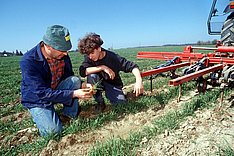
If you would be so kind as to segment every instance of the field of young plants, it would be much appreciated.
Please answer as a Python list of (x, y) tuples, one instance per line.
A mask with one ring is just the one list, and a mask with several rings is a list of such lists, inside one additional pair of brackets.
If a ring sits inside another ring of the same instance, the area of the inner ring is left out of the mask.
[[(107, 109), (103, 114), (97, 115), (93, 115), (93, 108), (94, 104), (93, 100), (87, 101), (80, 101), (82, 111), (78, 119), (69, 122), (64, 124), (65, 128), (63, 132), (60, 136), (51, 136), (44, 138), (39, 136), (38, 130), (34, 124), (28, 111), (24, 109), (20, 103), (20, 91), (21, 75), (19, 66), (20, 56), (13, 57), (0, 57), (0, 151), (0, 155), (91, 155), (95, 156), (112, 155), (172, 155), (234, 155), (234, 107), (230, 101), (232, 89), (227, 89), (224, 93), (224, 101), (222, 105), (219, 104), (220, 98), (220, 88), (208, 86), (208, 90), (203, 94), (197, 94), (195, 82), (190, 82), (183, 84), (181, 101), (177, 103), (178, 87), (171, 87), (167, 86), (169, 78), (163, 77), (158, 77), (153, 80), (153, 91), (150, 93), (150, 82), (147, 77), (143, 79), (145, 90), (144, 94), (137, 98), (131, 94), (132, 90), (131, 86), (135, 81), (134, 76), (130, 73), (121, 73), (129, 103), (127, 105), (112, 107), (109, 103)], [(137, 51), (183, 51), (184, 46), (169, 46), (167, 47), (133, 48), (114, 50), (119, 54), (137, 63), (143, 72), (165, 62), (146, 59), (136, 59)], [(79, 76), (78, 69), (83, 59), (79, 53), (75, 52), (69, 54), (71, 58), (75, 75)], [(59, 113), (61, 109), (60, 103), (56, 108)], [(176, 71), (179, 74), (181, 70)]]

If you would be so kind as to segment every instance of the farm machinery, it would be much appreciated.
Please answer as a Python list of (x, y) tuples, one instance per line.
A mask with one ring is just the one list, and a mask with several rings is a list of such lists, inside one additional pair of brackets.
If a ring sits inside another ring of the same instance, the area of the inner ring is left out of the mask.
[[(172, 80), (169, 80), (169, 86), (179, 86), (179, 94), (178, 101), (180, 101), (182, 89), (182, 84), (195, 79), (197, 85), (197, 89), (199, 93), (204, 93), (207, 89), (207, 85), (209, 84), (213, 86), (220, 86), (221, 90), (221, 103), (223, 99), (223, 92), (226, 87), (230, 87), (233, 88), (234, 84), (234, 11), (234, 1), (227, 1), (225, 4), (223, 0), (219, 1), (213, 0), (213, 2), (207, 24), (208, 24), (208, 33), (212, 35), (215, 34), (215, 35), (220, 34), (221, 36), (221, 40), (217, 42), (216, 47), (200, 47), (186, 46), (183, 52), (138, 52), (137, 58), (145, 59), (149, 59), (162, 60), (166, 61), (165, 63), (155, 67), (152, 70), (144, 71), (140, 74), (143, 78), (148, 76), (151, 81), (151, 92), (152, 90), (152, 80), (158, 76), (170, 76)], [(224, 15), (228, 16), (224, 22), (222, 22), (222, 26), (219, 31), (216, 24), (217, 20), (214, 22), (213, 18), (217, 18), (219, 16), (224, 16)], [(221, 5), (221, 6), (225, 5), (225, 8), (221, 15), (217, 15), (218, 9), (217, 4)], [(176, 69), (183, 67), (182, 74), (178, 75), (176, 73)], [(211, 51), (213, 52), (203, 53), (196, 52), (196, 50)]]

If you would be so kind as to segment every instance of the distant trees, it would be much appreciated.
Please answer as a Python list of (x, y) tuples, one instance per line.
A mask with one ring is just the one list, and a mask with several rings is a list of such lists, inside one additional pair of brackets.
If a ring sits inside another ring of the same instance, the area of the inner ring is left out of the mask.
[[(219, 40), (215, 39), (211, 41), (202, 41), (200, 40), (196, 42), (198, 43), (192, 43), (176, 44), (166, 44), (162, 46), (167, 46), (182, 45), (216, 45), (218, 41)], [(11, 56), (22, 56), (23, 54), (22, 52), (18, 50), (10, 52), (8, 52), (5, 50), (2, 52), (0, 52), (0, 57)], [(79, 52), (79, 50), (77, 49), (76, 50), (72, 50), (69, 52)], [(112, 46), (107, 49), (109, 50), (113, 50), (113, 44)]]
[(14, 55), (18, 56), (22, 56), (24, 54), (20, 51), (16, 50), (16, 54)]
[(15, 51), (11, 52), (7, 52), (5, 49), (3, 52), (0, 52), (0, 57), (14, 56), (21, 56), (24, 54), (22, 52), (17, 50), (14, 52)]
[(218, 40), (216, 39), (212, 40), (214, 41), (197, 41), (197, 45), (215, 45), (216, 44)]
[(16, 50), (16, 54), (18, 57), (19, 53), (18, 50)]

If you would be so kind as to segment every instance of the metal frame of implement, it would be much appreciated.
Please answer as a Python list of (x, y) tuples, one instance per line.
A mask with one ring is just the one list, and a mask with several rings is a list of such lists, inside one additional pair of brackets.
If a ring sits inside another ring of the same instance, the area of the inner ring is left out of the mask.
[[(184, 83), (189, 81), (193, 79), (215, 71), (221, 70), (227, 65), (234, 65), (234, 47), (218, 46), (217, 48), (203, 47), (197, 47), (187, 46), (184, 48), (184, 52), (138, 52), (137, 57), (138, 58), (148, 59), (165, 60), (170, 60), (177, 56), (179, 61), (175, 62), (175, 64), (146, 71), (143, 71), (141, 74), (142, 77), (151, 76), (154, 74), (158, 74), (169, 71), (175, 70), (178, 68), (188, 66), (194, 63), (199, 61), (204, 58), (208, 58), (205, 64), (207, 68), (176, 78), (169, 81), (168, 85), (171, 86), (180, 86), (180, 91), (178, 99), (179, 100), (181, 96), (181, 85)], [(193, 52), (194, 49), (203, 50), (212, 50), (215, 52), (206, 54)], [(150, 79), (151, 81), (151, 92), (152, 90), (152, 79)], [(218, 65), (213, 65), (216, 64)]]

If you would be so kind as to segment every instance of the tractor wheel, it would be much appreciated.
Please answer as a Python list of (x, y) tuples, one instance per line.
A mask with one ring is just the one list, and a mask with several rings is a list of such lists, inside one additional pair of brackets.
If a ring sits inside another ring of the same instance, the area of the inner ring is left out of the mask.
[(232, 18), (230, 18), (226, 20), (223, 26), (221, 33), (221, 43), (226, 46), (233, 46), (234, 44), (234, 19)]
[(172, 79), (176, 79), (174, 78), (180, 77), (174, 72), (177, 70), (171, 70), (170, 73), (170, 78)]
[(205, 93), (205, 92), (207, 88), (207, 80), (201, 77), (202, 78), (198, 78), (197, 83), (197, 89), (199, 93)]
[(209, 77), (210, 81), (209, 82), (210, 85), (212, 85), (212, 87), (215, 87), (220, 85), (219, 80), (221, 76), (221, 72), (223, 72), (219, 70), (219, 71), (211, 73)]

